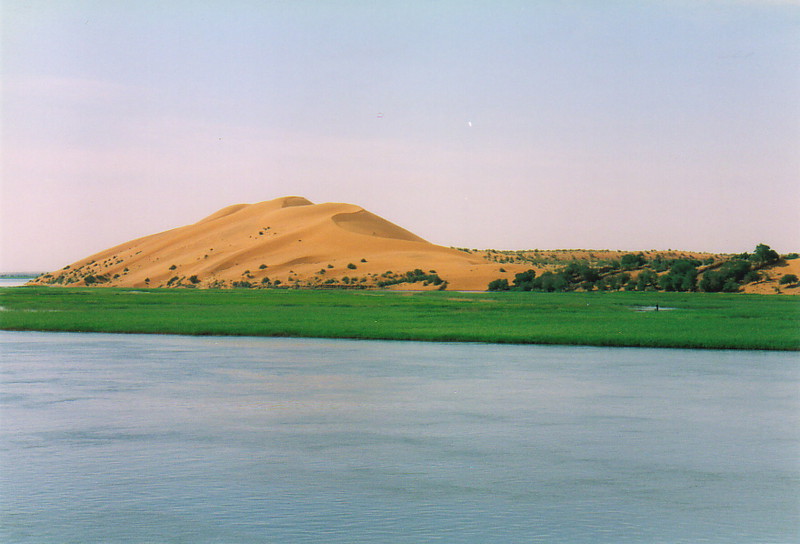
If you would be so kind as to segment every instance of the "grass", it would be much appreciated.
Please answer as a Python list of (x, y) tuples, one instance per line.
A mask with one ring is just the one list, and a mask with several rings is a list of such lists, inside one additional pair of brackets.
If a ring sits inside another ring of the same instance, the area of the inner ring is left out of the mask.
[[(800, 350), (800, 297), (769, 295), (623, 292), (607, 293), (534, 293), (530, 292), (476, 293), (438, 292), (411, 293), (382, 291), (249, 290), (201, 290), (21, 287), (0, 289), (0, 329), (11, 330), (261, 336), (282, 336), (403, 340), (659, 347)], [(654, 305), (673, 310), (636, 311)]]

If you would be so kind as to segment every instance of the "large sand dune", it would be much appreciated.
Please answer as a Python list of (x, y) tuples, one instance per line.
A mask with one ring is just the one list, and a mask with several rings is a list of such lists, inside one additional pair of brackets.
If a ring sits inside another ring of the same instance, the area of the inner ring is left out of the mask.
[[(339, 203), (314, 204), (304, 198), (292, 196), (254, 204), (239, 204), (227, 207), (193, 224), (126, 242), (81, 260), (38, 281), (42, 283), (144, 287), (191, 285), (202, 287), (243, 285), (247, 282), (254, 286), (280, 283), (280, 285), (372, 285), (396, 275), (416, 269), (435, 274), (448, 283), (448, 289), (483, 290), (492, 279), (524, 270), (522, 265), (506, 265), (504, 273), (499, 271), (503, 267), (480, 256), (436, 245), (358, 206)], [(435, 287), (404, 283), (397, 287)]]

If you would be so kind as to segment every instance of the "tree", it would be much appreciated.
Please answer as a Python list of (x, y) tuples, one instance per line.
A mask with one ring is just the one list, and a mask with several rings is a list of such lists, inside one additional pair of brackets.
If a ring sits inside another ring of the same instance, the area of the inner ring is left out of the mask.
[(780, 278), (779, 283), (779, 284), (784, 285), (796, 283), (798, 282), (798, 278), (797, 275), (793, 274), (786, 274)]
[(533, 283), (536, 276), (536, 272), (531, 269), (524, 272), (516, 274), (513, 281), (514, 285), (514, 290), (527, 291), (531, 291), (533, 288)]
[(771, 249), (768, 245), (762, 243), (757, 245), (756, 249), (751, 257), (751, 259), (756, 265), (760, 267), (777, 262), (780, 258), (777, 252)]
[(637, 280), (636, 287), (638, 291), (653, 290), (657, 286), (658, 276), (653, 270), (645, 269), (638, 275)]
[[(664, 290), (687, 291), (694, 291), (696, 286), (697, 270), (694, 262), (682, 259), (674, 261), (666, 277), (669, 279), (663, 281), (663, 285), (668, 285), (669, 289)], [(661, 278), (659, 284), (660, 288), (662, 284)]]

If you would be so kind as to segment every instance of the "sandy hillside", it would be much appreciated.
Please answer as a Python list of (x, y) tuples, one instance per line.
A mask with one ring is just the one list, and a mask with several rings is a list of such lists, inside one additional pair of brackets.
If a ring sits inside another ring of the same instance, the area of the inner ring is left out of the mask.
[(743, 292), (747, 293), (766, 294), (800, 294), (800, 283), (780, 284), (779, 281), (782, 277), (788, 274), (793, 274), (800, 279), (800, 259), (793, 259), (784, 261), (761, 272), (766, 277), (761, 281), (749, 284), (743, 286)]
[[(244, 286), (291, 285), (310, 286), (375, 285), (416, 268), (448, 283), (447, 289), (485, 290), (488, 282), (502, 276), (509, 277), (528, 268), (522, 264), (501, 265), (487, 261), (483, 256), (432, 244), (418, 236), (358, 206), (339, 203), (314, 204), (304, 198), (291, 196), (254, 204), (240, 204), (227, 207), (193, 224), (126, 242), (76, 262), (63, 269), (38, 278), (35, 283), (79, 286), (92, 285), (135, 287), (160, 287), (175, 286), (220, 287)], [(390, 288), (438, 288), (442, 284), (398, 283)]]

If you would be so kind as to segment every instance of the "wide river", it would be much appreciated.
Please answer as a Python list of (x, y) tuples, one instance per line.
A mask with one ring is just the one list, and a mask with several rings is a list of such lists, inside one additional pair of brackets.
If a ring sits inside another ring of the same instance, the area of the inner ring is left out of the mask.
[(633, 349), (398, 342), (1, 332), (0, 541), (19, 543), (410, 543), (433, 542), (460, 543), (791, 543), (800, 539), (800, 362), (796, 353)]

